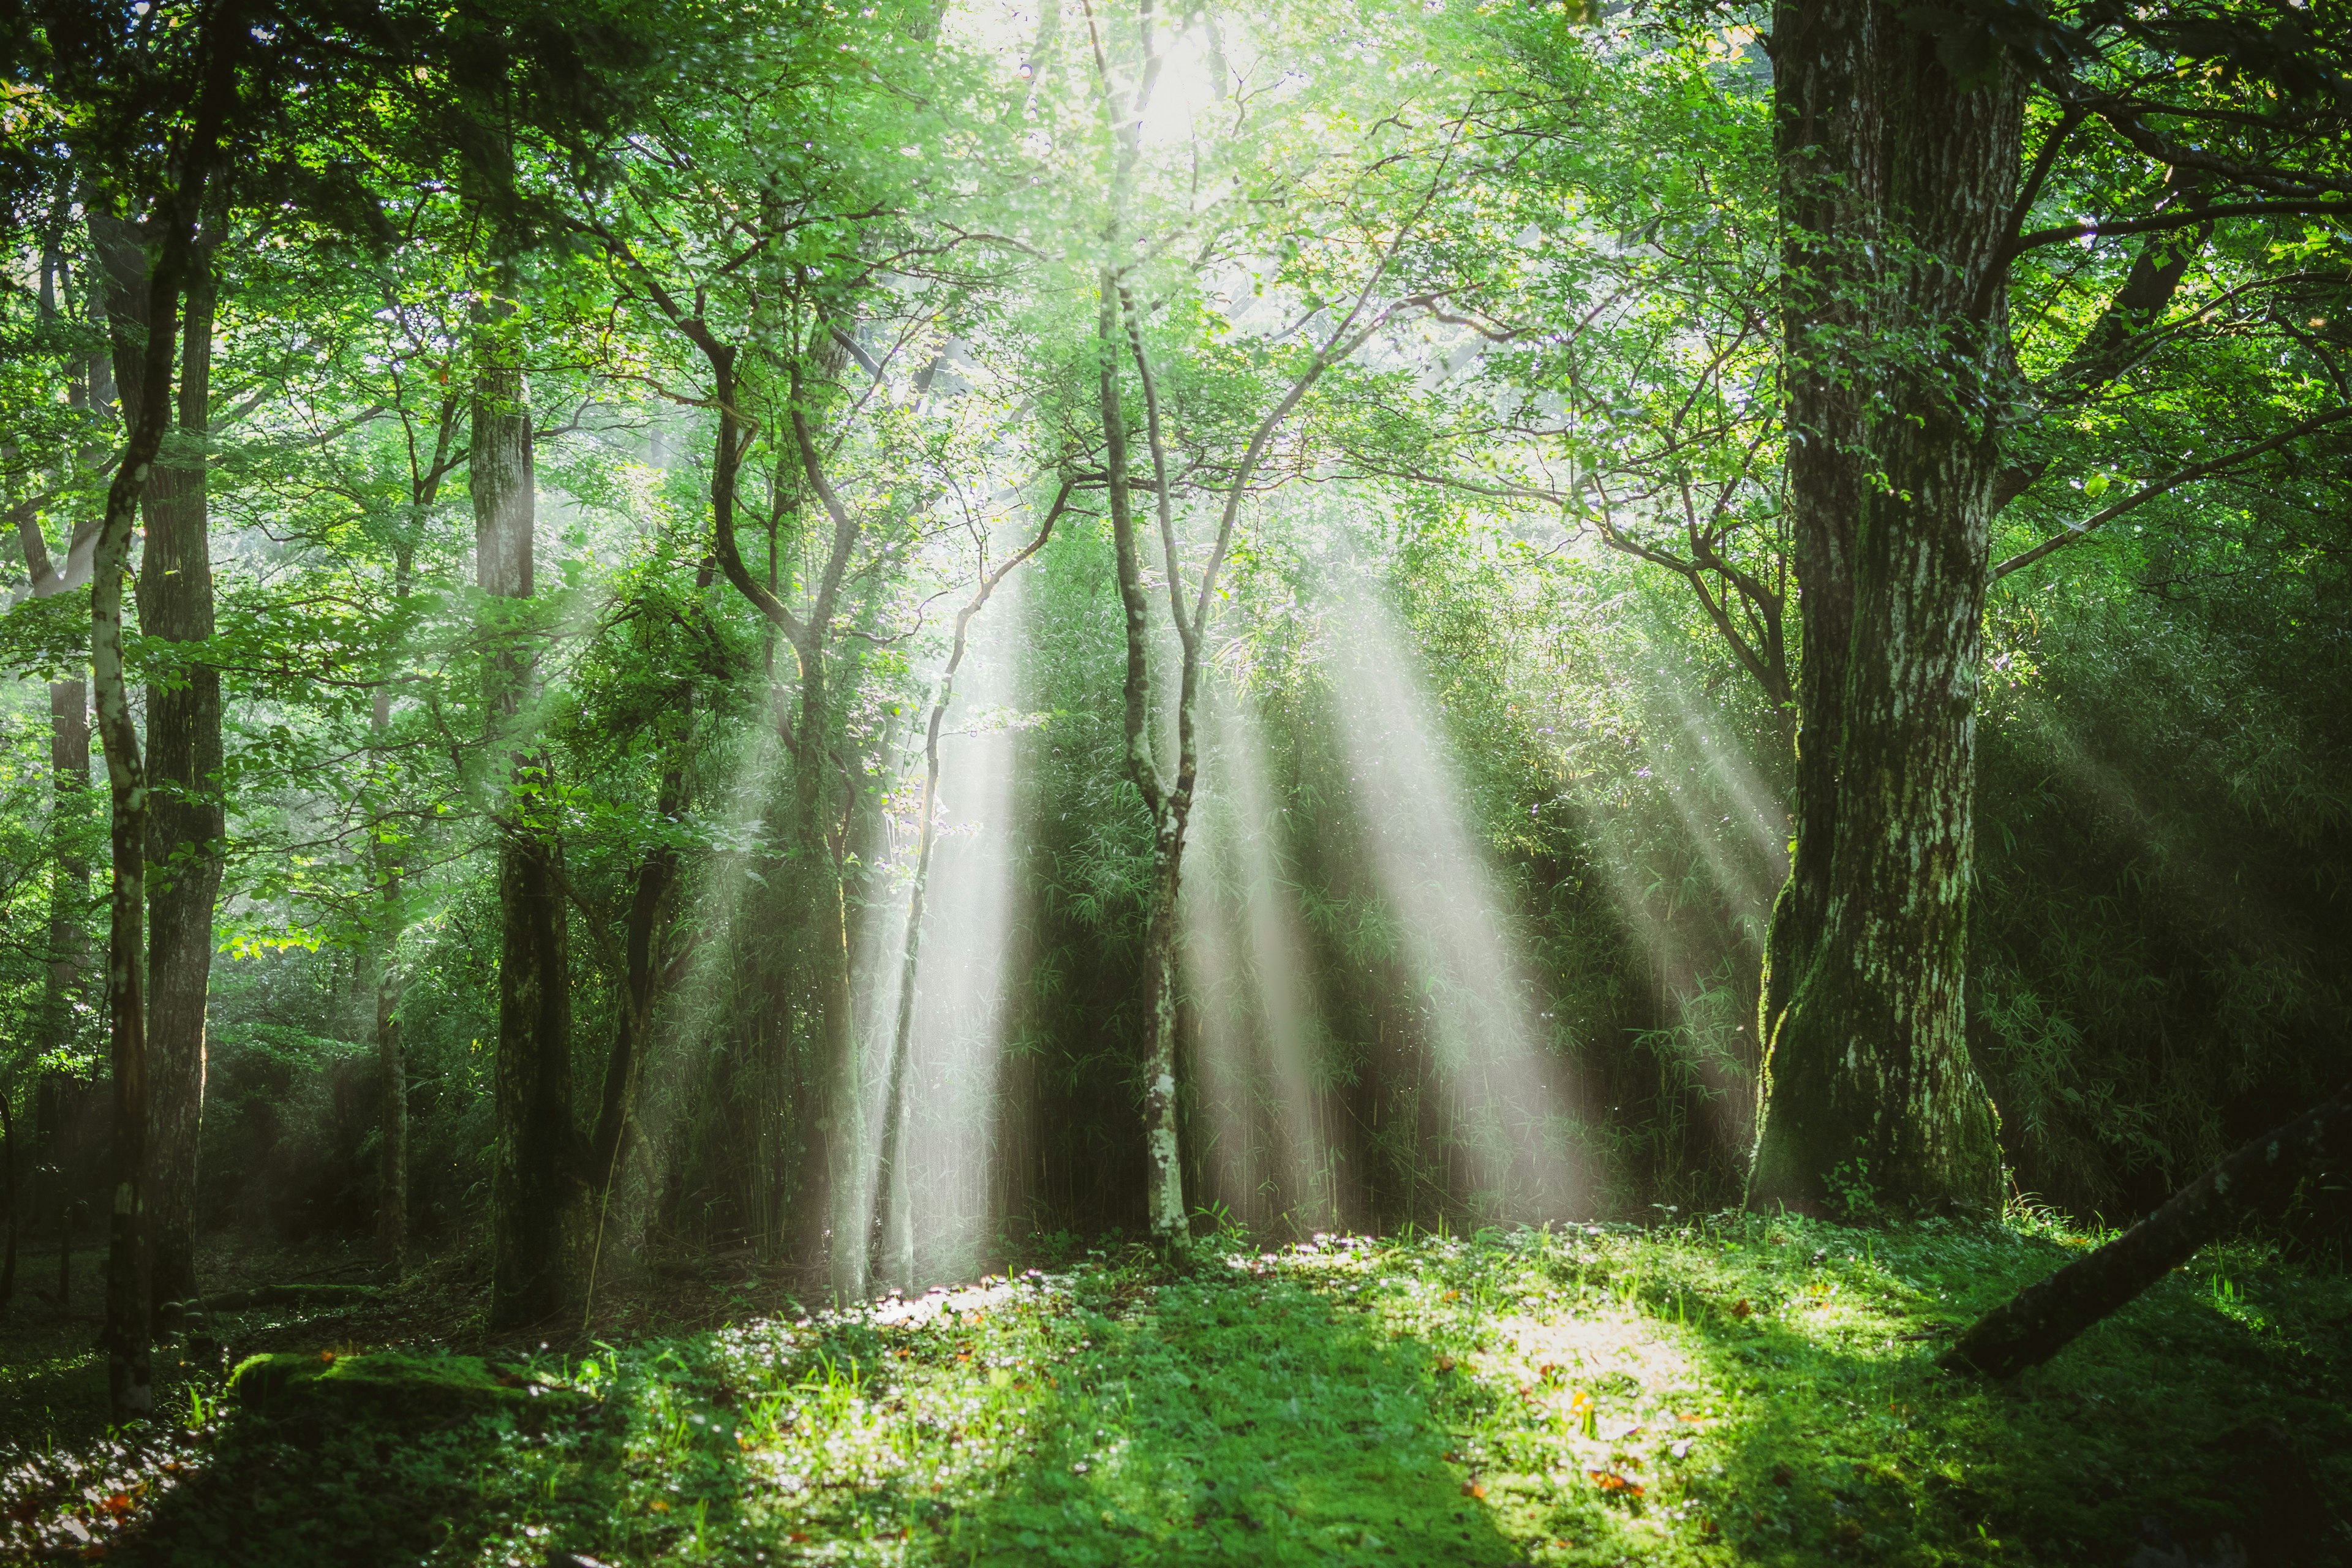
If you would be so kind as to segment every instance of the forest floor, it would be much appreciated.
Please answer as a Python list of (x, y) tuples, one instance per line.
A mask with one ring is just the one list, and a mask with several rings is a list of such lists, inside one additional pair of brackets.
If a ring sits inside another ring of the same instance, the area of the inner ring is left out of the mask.
[[(87, 1347), (93, 1321), (47, 1326), (20, 1307), (0, 1343), (0, 1558), (174, 1564), (1121, 1564), (2110, 1563), (2139, 1568), (2352, 1563), (2352, 1280), (2247, 1246), (2210, 1250), (2046, 1366), (2000, 1386), (1941, 1373), (1931, 1359), (1955, 1329), (2088, 1244), (2053, 1229), (1920, 1224), (1870, 1230), (1735, 1215), (1665, 1229), (1594, 1226), (1393, 1241), (1347, 1237), (1267, 1254), (1212, 1246), (1181, 1275), (1115, 1252), (810, 1320), (742, 1263), (640, 1282), (608, 1309), (646, 1327), (541, 1347), (480, 1336), (478, 1289), (433, 1274), (352, 1307), (262, 1309), (215, 1321), (236, 1353), (274, 1350), (316, 1398), (238, 1399), (208, 1366), (172, 1367), (168, 1419), (124, 1437), (97, 1428), (102, 1374)], [(415, 1400), (359, 1398), (370, 1365), (416, 1373), (390, 1346), (471, 1377), (493, 1401), (436, 1405), (429, 1365)], [(255, 1255), (236, 1266), (256, 1276), (299, 1260)]]

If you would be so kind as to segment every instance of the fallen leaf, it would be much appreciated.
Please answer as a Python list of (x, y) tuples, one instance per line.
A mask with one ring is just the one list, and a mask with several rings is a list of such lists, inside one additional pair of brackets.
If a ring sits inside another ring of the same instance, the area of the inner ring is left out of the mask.
[(1488, 1493), (1488, 1487), (1483, 1480), (1474, 1479), (1464, 1482), (1462, 1489), (1463, 1494), (1475, 1499), (1484, 1499)]
[(1744, 1320), (1752, 1315), (1753, 1309), (1750, 1303), (1744, 1298), (1738, 1300), (1731, 1310), (1732, 1316), (1737, 1320)]
[(106, 1512), (118, 1518), (128, 1515), (132, 1509), (132, 1500), (127, 1493), (116, 1492), (106, 1497), (100, 1505)]
[(1442, 1373), (1450, 1373), (1457, 1363), (1455, 1358), (1449, 1354), (1442, 1354), (1435, 1360), (1436, 1370)]
[(793, 1532), (788, 1535), (787, 1539), (789, 1543), (797, 1544), (806, 1542), (810, 1538), (805, 1532)]
[(1592, 1468), (1587, 1472), (1591, 1479), (1605, 1493), (1620, 1493), (1637, 1498), (1643, 1495), (1644, 1488), (1618, 1473)]
[(1448, 1302), (1459, 1301), (1462, 1293), (1458, 1290), (1449, 1290), (1443, 1295), (1442, 1300)]

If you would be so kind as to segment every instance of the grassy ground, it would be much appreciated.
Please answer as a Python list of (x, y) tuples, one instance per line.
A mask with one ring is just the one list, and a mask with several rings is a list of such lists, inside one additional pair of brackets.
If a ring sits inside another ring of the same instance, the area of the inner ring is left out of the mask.
[[(0, 1553), (45, 1550), (145, 1563), (562, 1564), (572, 1552), (610, 1564), (1646, 1563), (2352, 1563), (2352, 1282), (2243, 1248), (2209, 1254), (2047, 1367), (1996, 1388), (1941, 1374), (1930, 1359), (1951, 1328), (2066, 1258), (2079, 1237), (1934, 1224), (1872, 1231), (1737, 1217), (1665, 1231), (1586, 1227), (1393, 1242), (1350, 1239), (1273, 1254), (1217, 1252), (1180, 1278), (1114, 1256), (808, 1321), (788, 1317), (514, 1358), (515, 1372), (594, 1396), (586, 1412), (374, 1416), (319, 1403), (266, 1421), (194, 1404), (202, 1429), (18, 1458)], [(309, 1337), (347, 1356), (368, 1347), (329, 1317)]]

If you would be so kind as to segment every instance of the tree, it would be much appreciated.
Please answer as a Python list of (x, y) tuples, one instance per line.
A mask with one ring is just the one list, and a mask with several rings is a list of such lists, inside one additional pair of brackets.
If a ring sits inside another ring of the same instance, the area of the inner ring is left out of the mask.
[[(189, 100), (185, 123), (161, 126), (168, 150), (155, 190), (154, 256), (147, 271), (142, 342), (117, 322), (117, 376), (135, 363), (139, 381), (124, 387), (126, 436), (92, 554), (91, 646), (99, 728), (107, 762), (112, 816), (108, 989), (115, 1121), (106, 1329), (110, 1404), (118, 1420), (144, 1416), (152, 1408), (150, 1206), (150, 1096), (145, 925), (148, 787), (140, 738), (130, 710), (122, 644), (122, 589), (135, 521), (173, 415), (172, 389), (181, 304), (194, 266), (201, 213), (234, 110), (243, 23), (233, 8), (203, 26), (182, 89)], [(65, 58), (65, 69), (88, 93), (100, 63), (87, 55)]]

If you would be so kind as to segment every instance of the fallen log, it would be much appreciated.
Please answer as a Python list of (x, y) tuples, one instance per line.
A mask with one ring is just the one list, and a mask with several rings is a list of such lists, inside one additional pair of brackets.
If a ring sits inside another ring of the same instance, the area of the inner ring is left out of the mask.
[(2334, 1098), (2242, 1147), (2116, 1239), (2027, 1288), (1969, 1328), (1937, 1361), (1945, 1370), (2005, 1378), (2040, 1363), (2193, 1257), (2198, 1250), (2244, 1219), (2281, 1212), (2305, 1177), (2352, 1161), (2352, 1085)]

